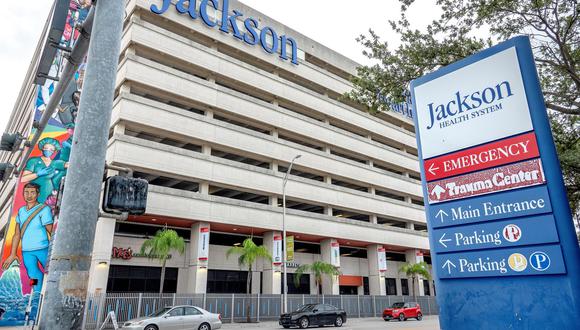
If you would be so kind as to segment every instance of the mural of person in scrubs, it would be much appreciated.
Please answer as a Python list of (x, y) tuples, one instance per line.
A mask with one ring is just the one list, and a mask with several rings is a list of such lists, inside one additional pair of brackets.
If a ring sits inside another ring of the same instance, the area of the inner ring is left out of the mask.
[(40, 185), (33, 183), (28, 183), (24, 186), (23, 195), (26, 205), (22, 206), (18, 211), (16, 219), (16, 230), (12, 240), (11, 252), (9, 256), (2, 265), (4, 270), (8, 269), (14, 261), (18, 260), (17, 250), (21, 243), (22, 258), (27, 274), (29, 278), (39, 280), (34, 290), (39, 291), (42, 285), (46, 263), (48, 256), (49, 242), (53, 227), (53, 216), (49, 206), (39, 203)]
[(53, 138), (44, 138), (37, 144), (42, 153), (41, 157), (33, 157), (28, 160), (21, 180), (22, 183), (32, 182), (40, 186), (39, 202), (44, 203), (49, 196), (54, 193), (57, 193), (59, 188), (61, 179), (66, 175), (66, 168), (68, 167), (68, 163), (62, 160), (53, 160), (57, 152), (61, 150), (61, 145), (59, 141)]
[(73, 139), (75, 125), (74, 123), (70, 123), (65, 125), (68, 135), (68, 139), (63, 142), (61, 152), (60, 150), (59, 160), (69, 163)]

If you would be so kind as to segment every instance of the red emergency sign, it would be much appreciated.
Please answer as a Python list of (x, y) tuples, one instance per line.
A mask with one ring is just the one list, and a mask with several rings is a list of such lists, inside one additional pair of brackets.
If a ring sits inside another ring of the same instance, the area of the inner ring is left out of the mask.
[(425, 161), (424, 166), (425, 176), (427, 181), (432, 181), (452, 176), (481, 170), (533, 158), (539, 157), (539, 152), (535, 135), (533, 132), (494, 142), (431, 159)]

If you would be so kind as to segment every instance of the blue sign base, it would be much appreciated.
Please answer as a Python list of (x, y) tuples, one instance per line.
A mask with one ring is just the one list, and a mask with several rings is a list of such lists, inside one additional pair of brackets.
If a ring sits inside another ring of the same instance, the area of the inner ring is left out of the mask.
[[(499, 330), (503, 329), (540, 330), (580, 330), (580, 250), (573, 223), (560, 167), (537, 74), (529, 37), (516, 37), (413, 81), (411, 85), (413, 96), (415, 126), (419, 132), (419, 116), (429, 108), (417, 109), (415, 89), (424, 84), (511, 48), (515, 48), (521, 73), (530, 115), (539, 150), (546, 181), (546, 185), (530, 188), (522, 188), (502, 193), (425, 206), (428, 217), (428, 225), (438, 302), (440, 307), (440, 325), (442, 330)], [(503, 229), (509, 235), (502, 244), (494, 245), (483, 242), (476, 244), (459, 243), (458, 237), (463, 237), (477, 230), (478, 234), (499, 232), (501, 226), (512, 222), (519, 227)], [(505, 259), (508, 272), (492, 274), (486, 270), (491, 261), (499, 262)], [(418, 134), (418, 145), (424, 192), (424, 200), (428, 201), (421, 138)], [(495, 128), (482, 126), (481, 131), (472, 134), (485, 134)], [(530, 228), (528, 221), (535, 221), (539, 228)], [(517, 234), (521, 234), (521, 247), (516, 239)], [(457, 271), (463, 258), (463, 269)], [(546, 235), (540, 235), (539, 230), (545, 231)], [(531, 231), (533, 237), (525, 236)]]

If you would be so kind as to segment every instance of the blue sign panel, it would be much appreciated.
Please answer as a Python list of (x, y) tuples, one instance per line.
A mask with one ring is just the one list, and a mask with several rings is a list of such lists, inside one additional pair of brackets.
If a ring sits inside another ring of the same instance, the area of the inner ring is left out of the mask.
[(437, 242), (432, 248), (435, 252), (446, 252), (517, 246), (538, 244), (545, 243), (555, 243), (559, 241), (553, 216), (550, 214), (533, 217), (528, 217), (484, 223), (478, 225), (453, 227), (442, 229), (434, 230), (433, 235)]
[(566, 270), (560, 246), (556, 245), (546, 245), (535, 247), (526, 247), (507, 249), (498, 249), (483, 251), (455, 253), (437, 255), (438, 265), (441, 265), (438, 274), (441, 279), (480, 277), (527, 276), (532, 275), (565, 274)]
[(552, 211), (550, 200), (546, 186), (535, 187), (500, 193), (433, 205), (429, 206), (429, 220), (433, 228), (439, 228), (457, 225), (468, 224), (500, 219), (547, 213)]
[[(580, 322), (580, 251), (572, 219), (562, 175), (536, 70), (530, 43), (528, 37), (517, 37), (415, 80), (411, 84), (413, 110), (425, 202), (429, 200), (427, 185), (425, 161), (460, 168), (479, 162), (475, 148), (493, 141), (500, 142), (528, 132), (535, 134), (544, 176), (545, 184), (532, 187), (525, 184), (510, 191), (470, 197), (470, 193), (485, 188), (486, 181), (473, 165), (460, 173), (470, 173), (459, 185), (452, 187), (462, 194), (462, 199), (425, 204), (440, 315), (439, 319), (442, 330), (482, 329), (577, 329)], [(525, 177), (525, 164), (519, 160), (509, 164), (514, 170), (509, 180)], [(564, 313), (552, 313), (547, 318), (542, 309), (559, 303), (569, 306)], [(465, 156), (448, 160), (450, 154), (460, 154)]]

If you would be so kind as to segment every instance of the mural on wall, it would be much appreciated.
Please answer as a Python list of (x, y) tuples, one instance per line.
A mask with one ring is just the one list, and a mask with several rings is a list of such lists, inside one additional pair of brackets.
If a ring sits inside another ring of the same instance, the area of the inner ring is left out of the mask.
[[(30, 320), (35, 319), (49, 256), (49, 244), (57, 226), (57, 198), (62, 179), (65, 177), (71, 152), (72, 142), (84, 76), (84, 65), (82, 65), (67, 89), (55, 113), (35, 146), (20, 176), (13, 200), (11, 216), (1, 253), (0, 266), (0, 326), (21, 325), (25, 322), (26, 307), (31, 303)], [(91, 0), (70, 0), (69, 14), (61, 42), (63, 46), (72, 47), (80, 35), (78, 28), (87, 16)], [(39, 121), (57, 83), (48, 79), (43, 86), (37, 86), (37, 96), (33, 120)], [(63, 66), (65, 53), (59, 52), (53, 62), (50, 75), (59, 77)], [(30, 137), (36, 132), (33, 128)]]

